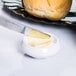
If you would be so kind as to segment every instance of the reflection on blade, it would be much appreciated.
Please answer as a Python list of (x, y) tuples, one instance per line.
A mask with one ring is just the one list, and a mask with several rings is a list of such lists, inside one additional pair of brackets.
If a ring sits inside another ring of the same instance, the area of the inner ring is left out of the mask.
[(9, 29), (16, 31), (20, 33), (24, 33), (25, 27), (21, 25), (14, 23), (16, 22), (11, 22), (8, 20), (2, 17), (0, 17), (0, 26), (3, 26)]

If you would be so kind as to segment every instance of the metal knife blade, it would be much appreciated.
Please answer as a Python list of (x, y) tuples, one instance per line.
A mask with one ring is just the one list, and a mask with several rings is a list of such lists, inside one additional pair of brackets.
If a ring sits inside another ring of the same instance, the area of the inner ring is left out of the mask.
[(16, 22), (12, 22), (8, 20), (3, 17), (0, 17), (0, 26), (3, 26), (7, 28), (18, 32), (24, 34), (24, 31), (26, 27), (15, 23)]

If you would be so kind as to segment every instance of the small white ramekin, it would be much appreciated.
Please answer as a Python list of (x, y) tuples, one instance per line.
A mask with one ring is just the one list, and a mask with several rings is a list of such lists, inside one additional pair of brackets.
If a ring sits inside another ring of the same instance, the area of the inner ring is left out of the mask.
[(56, 36), (51, 34), (51, 36), (55, 43), (54, 44), (47, 47), (42, 48), (38, 47), (33, 47), (27, 44), (26, 41), (26, 36), (24, 36), (22, 46), (22, 50), (23, 54), (26, 54), (35, 58), (47, 58), (47, 57), (55, 55), (60, 49), (60, 44), (59, 40)]

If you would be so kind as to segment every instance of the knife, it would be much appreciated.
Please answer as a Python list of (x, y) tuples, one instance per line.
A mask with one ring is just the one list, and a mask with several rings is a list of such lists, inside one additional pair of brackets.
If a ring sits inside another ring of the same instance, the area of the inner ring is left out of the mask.
[(24, 34), (25, 29), (26, 27), (15, 23), (8, 20), (3, 17), (0, 17), (0, 26), (3, 26), (7, 28), (18, 32)]

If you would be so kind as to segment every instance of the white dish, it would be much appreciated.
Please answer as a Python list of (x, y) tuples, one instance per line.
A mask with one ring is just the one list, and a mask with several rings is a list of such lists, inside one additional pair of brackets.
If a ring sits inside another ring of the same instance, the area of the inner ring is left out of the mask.
[[(26, 54), (35, 58), (46, 58), (52, 56), (54, 56), (60, 49), (60, 45), (59, 38), (52, 34), (51, 34), (45, 33), (49, 35), (50, 35), (51, 39), (50, 37), (51, 42), (50, 45), (48, 45), (44, 47), (40, 47), (34, 46), (34, 47), (29, 45), (28, 43), (28, 38), (26, 34), (27, 31), (30, 32), (28, 31), (32, 29), (28, 29), (28, 27), (26, 31), (25, 29), (25, 35), (24, 36), (22, 45), (21, 45), (23, 50), (20, 50), (24, 53), (22, 54)], [(34, 42), (36, 38), (31, 38), (29, 40), (32, 39), (33, 43)], [(41, 39), (44, 40), (46, 39)], [(38, 40), (37, 39), (37, 41), (38, 41)]]

